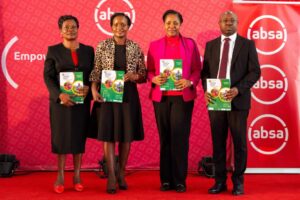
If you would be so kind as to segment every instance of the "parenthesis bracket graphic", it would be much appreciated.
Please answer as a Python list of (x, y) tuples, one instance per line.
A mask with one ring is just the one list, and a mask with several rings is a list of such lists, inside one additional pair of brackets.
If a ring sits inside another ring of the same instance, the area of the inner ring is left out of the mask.
[(13, 45), (14, 43), (18, 41), (18, 37), (16, 36), (12, 38), (7, 44), (4, 49), (2, 53), (1, 62), (2, 70), (5, 77), (8, 82), (13, 88), (17, 89), (20, 86), (15, 82), (13, 81), (9, 74), (7, 70), (6, 61), (7, 55), (10, 49)]

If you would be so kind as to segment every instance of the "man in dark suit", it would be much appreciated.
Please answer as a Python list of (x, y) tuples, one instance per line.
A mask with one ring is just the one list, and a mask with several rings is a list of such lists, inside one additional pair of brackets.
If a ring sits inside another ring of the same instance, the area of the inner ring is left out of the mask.
[(251, 100), (251, 93), (250, 89), (260, 77), (260, 68), (257, 54), (254, 42), (241, 36), (236, 33), (237, 29), (238, 21), (236, 14), (230, 11), (226, 11), (220, 15), (219, 25), (222, 35), (214, 40), (207, 42), (204, 57), (204, 66), (201, 75), (203, 87), (205, 91), (205, 98), (207, 103), (213, 102), (212, 96), (206, 91), (206, 78), (225, 78), (230, 79), (231, 87), (229, 91), (225, 94), (225, 98), (231, 101), (232, 108), (231, 111), (209, 111), (209, 115), (211, 127), (213, 146), (213, 157), (215, 164), (216, 173), (215, 180), (215, 184), (207, 191), (212, 194), (216, 194), (227, 190), (226, 179), (227, 179), (226, 160), (226, 141), (229, 127), (234, 145), (234, 170), (232, 176), (233, 186), (232, 195), (239, 195), (244, 194), (244, 173), (246, 168), (247, 156), (247, 144), (246, 139), (247, 119), (249, 112)]

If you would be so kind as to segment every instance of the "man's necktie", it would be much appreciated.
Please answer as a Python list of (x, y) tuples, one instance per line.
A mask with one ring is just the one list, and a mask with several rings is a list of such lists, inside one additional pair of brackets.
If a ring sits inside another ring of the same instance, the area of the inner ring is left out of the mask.
[(223, 40), (225, 40), (222, 53), (220, 68), (219, 73), (219, 78), (226, 78), (227, 65), (228, 61), (229, 44), (230, 38), (226, 38)]

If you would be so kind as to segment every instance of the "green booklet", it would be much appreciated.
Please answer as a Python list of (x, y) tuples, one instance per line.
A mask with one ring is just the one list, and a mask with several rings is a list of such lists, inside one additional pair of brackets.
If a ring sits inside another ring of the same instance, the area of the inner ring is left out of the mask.
[(123, 102), (124, 84), (124, 71), (108, 70), (102, 70), (101, 86), (100, 93), (100, 94), (105, 102), (114, 102), (121, 103)]
[(208, 108), (208, 110), (221, 111), (230, 111), (231, 109), (231, 102), (227, 100), (224, 98), (224, 94), (229, 90), (230, 90), (230, 79), (207, 79), (207, 93), (208, 91), (211, 95), (213, 99), (213, 103), (209, 103)]
[(59, 76), (60, 80), (60, 91), (69, 95), (70, 95), (72, 101), (77, 104), (83, 104), (84, 102), (84, 97), (80, 96), (78, 96), (79, 94), (79, 90), (83, 88), (83, 72), (60, 72)]
[(165, 91), (176, 90), (180, 90), (175, 88), (174, 82), (180, 80), (182, 77), (182, 60), (180, 59), (160, 59), (160, 74), (164, 76), (168, 77), (167, 82), (160, 86), (160, 90)]

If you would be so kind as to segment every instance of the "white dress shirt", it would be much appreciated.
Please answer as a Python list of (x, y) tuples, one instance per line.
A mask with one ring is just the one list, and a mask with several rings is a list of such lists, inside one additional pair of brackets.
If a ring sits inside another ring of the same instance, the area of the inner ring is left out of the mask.
[[(234, 47), (237, 36), (237, 33), (235, 33), (228, 37), (229, 38), (230, 38), (229, 45), (228, 60), (227, 64), (226, 79), (230, 79), (230, 75), (231, 63), (233, 52)], [(219, 65), (218, 76), (219, 78), (219, 73), (220, 69), (221, 61), (222, 56), (223, 48), (225, 41), (224, 39), (227, 38), (227, 36), (221, 35), (221, 47), (220, 52)]]

